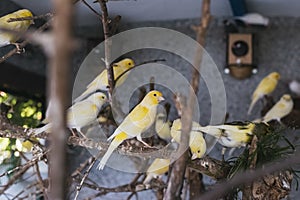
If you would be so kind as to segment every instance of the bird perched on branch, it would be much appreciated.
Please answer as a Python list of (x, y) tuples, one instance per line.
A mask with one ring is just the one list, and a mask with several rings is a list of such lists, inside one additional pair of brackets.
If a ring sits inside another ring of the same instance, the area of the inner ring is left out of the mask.
[(22, 18), (33, 17), (33, 15), (30, 11), (26, 9), (22, 9), (6, 15), (0, 18), (0, 28), (6, 29), (14, 31), (19, 32), (19, 34), (9, 32), (1, 31), (0, 29), (0, 47), (2, 47), (10, 44), (14, 44), (19, 52), (21, 52), (21, 49), (18, 43), (16, 43), (22, 33), (23, 32), (27, 31), (27, 30), (31, 24), (34, 24), (34, 22), (31, 18), (30, 20), (15, 21), (7, 22), (11, 19), (16, 18)]
[[(105, 69), (87, 86), (85, 91), (78, 97), (73, 101), (76, 102), (80, 101), (96, 91), (99, 90), (107, 91), (108, 89), (108, 82), (107, 69)], [(120, 75), (131, 68), (134, 67), (135, 64), (133, 60), (128, 58), (127, 58), (113, 64), (114, 79), (117, 80), (116, 85), (116, 87), (120, 85), (125, 81), (127, 77), (129, 72), (123, 75), (119, 78)]]
[[(189, 146), (191, 151), (192, 155), (191, 159), (194, 160), (194, 159), (203, 157), (206, 151), (206, 143), (201, 132), (194, 130), (199, 130), (201, 126), (196, 122), (193, 122), (190, 134)], [(178, 143), (180, 143), (181, 131), (182, 126), (181, 125), (181, 119), (177, 119), (173, 121), (173, 124), (171, 128), (171, 135), (174, 140)]]
[(98, 170), (102, 170), (113, 152), (124, 140), (131, 138), (136, 137), (138, 141), (142, 142), (145, 146), (150, 146), (142, 140), (141, 135), (146, 130), (154, 123), (156, 115), (157, 110), (157, 106), (160, 102), (164, 100), (162, 93), (158, 91), (154, 90), (149, 92), (137, 106), (127, 115), (123, 121), (114, 132), (108, 139), (112, 141), (104, 156), (102, 158), (98, 166)]
[[(67, 127), (71, 129), (75, 129), (84, 137), (86, 136), (81, 132), (81, 128), (82, 128), (90, 124), (96, 120), (99, 112), (101, 108), (107, 101), (107, 97), (104, 93), (100, 92), (98, 92), (93, 94), (86, 99), (71, 106), (67, 111)], [(40, 128), (38, 128), (33, 131), (35, 135), (39, 134), (43, 132), (47, 132), (51, 131), (52, 124), (50, 123), (49, 123)], [(49, 122), (49, 120), (45, 120), (43, 121), (48, 121)]]
[(149, 167), (147, 170), (147, 176), (144, 181), (143, 183), (146, 184), (150, 183), (150, 182), (153, 178), (157, 178), (162, 175), (169, 171), (170, 159), (164, 159), (156, 158), (153, 162)]
[(268, 122), (272, 120), (277, 120), (279, 123), (281, 119), (286, 116), (292, 111), (293, 107), (293, 101), (290, 95), (286, 94), (281, 97), (281, 98), (266, 114), (261, 121)]
[(258, 124), (250, 122), (233, 122), (231, 123), (226, 123), (222, 125), (211, 125), (203, 127), (198, 127), (196, 130), (206, 133), (213, 136), (217, 138), (219, 143), (225, 147), (235, 148), (236, 147), (241, 147), (245, 146), (250, 142), (253, 135), (255, 129)]
[(272, 72), (267, 76), (261, 80), (261, 81), (255, 90), (252, 96), (252, 100), (248, 111), (248, 114), (250, 114), (253, 107), (259, 99), (261, 99), (263, 96), (268, 95), (272, 93), (276, 87), (279, 79), (280, 79), (280, 74), (276, 72)]

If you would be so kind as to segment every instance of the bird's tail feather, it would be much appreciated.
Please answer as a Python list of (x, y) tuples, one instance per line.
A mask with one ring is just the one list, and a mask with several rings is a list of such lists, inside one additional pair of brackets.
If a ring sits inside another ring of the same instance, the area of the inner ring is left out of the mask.
[(115, 149), (124, 141), (122, 140), (117, 139), (119, 138), (115, 138), (111, 143), (109, 147), (104, 155), (100, 161), (100, 162), (97, 168), (99, 169), (97, 170), (103, 170), (105, 165)]
[(37, 135), (43, 132), (49, 132), (51, 129), (52, 125), (53, 124), (49, 123), (40, 128), (37, 128), (33, 130), (35, 136), (36, 135)]
[(217, 138), (219, 138), (221, 136), (221, 132), (218, 128), (211, 126), (208, 126), (204, 127), (199, 127), (198, 130), (203, 132), (209, 135), (211, 135)]
[(252, 110), (258, 99), (258, 97), (259, 96), (255, 95), (252, 101), (251, 102), (251, 103), (248, 110), (247, 114), (250, 115)]
[(143, 184), (149, 184), (152, 179), (154, 178), (153, 174), (149, 173), (143, 182)]

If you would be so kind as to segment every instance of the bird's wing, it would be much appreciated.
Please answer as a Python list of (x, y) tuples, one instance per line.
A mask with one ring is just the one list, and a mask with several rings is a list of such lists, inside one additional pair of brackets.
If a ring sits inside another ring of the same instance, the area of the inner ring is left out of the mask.
[(273, 79), (269, 77), (265, 77), (259, 84), (253, 95), (253, 96), (255, 95), (259, 96), (263, 94), (263, 95), (268, 94), (270, 94), (275, 88), (277, 84), (277, 80)]
[(103, 84), (105, 82), (105, 78), (107, 81), (107, 71), (105, 68), (94, 80), (90, 83), (89, 84), (86, 88), (92, 88), (90, 87), (94, 88), (98, 86), (96, 85)]
[(134, 137), (140, 134), (151, 125), (150, 122), (150, 120), (147, 120), (149, 113), (149, 109), (143, 106), (139, 105), (137, 105), (126, 117), (123, 121), (115, 131), (108, 139), (109, 141), (121, 132), (124, 132), (129, 135), (129, 136)]
[(74, 100), (74, 102), (78, 102), (87, 97), (91, 94), (97, 91), (98, 90), (107, 90), (107, 84), (108, 86), (107, 79), (107, 71), (105, 70), (101, 73), (91, 82), (89, 84), (86, 88), (86, 90), (79, 96)]
[(67, 117), (68, 126), (71, 127), (77, 126), (76, 127), (80, 126), (84, 126), (96, 119), (98, 113), (98, 109), (96, 105), (91, 101), (87, 101), (89, 100), (85, 101), (79, 102), (75, 104), (68, 110)]

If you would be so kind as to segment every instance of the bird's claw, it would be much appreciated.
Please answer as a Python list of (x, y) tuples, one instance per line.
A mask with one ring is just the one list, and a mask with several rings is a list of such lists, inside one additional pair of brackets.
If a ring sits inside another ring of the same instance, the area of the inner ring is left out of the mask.
[(20, 54), (25, 53), (25, 48), (21, 48), (19, 43), (14, 43), (15, 47), (16, 45), (17, 52), (15, 53)]
[(139, 141), (144, 144), (147, 148), (157, 149), (157, 147), (151, 146), (142, 140)]

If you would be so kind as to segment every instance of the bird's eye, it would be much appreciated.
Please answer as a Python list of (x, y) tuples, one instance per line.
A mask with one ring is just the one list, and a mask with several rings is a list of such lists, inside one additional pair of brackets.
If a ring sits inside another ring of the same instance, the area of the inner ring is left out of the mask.
[(105, 99), (104, 95), (103, 97), (102, 95), (102, 99)]
[(131, 65), (131, 63), (128, 63), (128, 65)]
[(196, 152), (200, 153), (202, 151), (199, 150)]
[(156, 92), (155, 94), (152, 95), (157, 96)]

